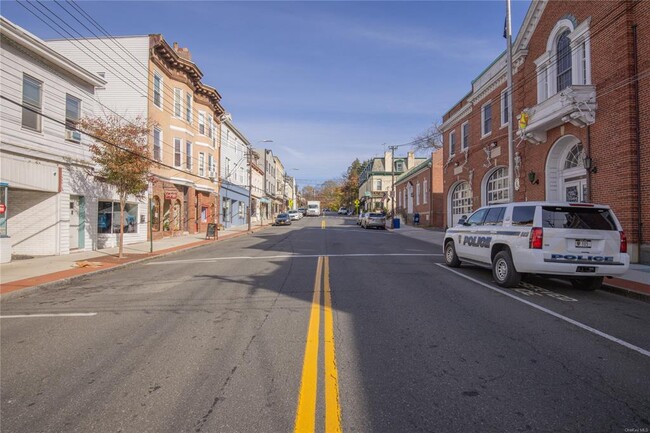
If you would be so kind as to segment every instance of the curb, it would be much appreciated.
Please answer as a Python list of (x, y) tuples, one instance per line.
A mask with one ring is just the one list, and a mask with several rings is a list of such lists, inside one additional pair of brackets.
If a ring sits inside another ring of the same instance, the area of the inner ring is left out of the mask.
[(650, 303), (650, 294), (647, 294), (622, 287), (610, 284), (609, 285), (605, 279), (601, 289), (608, 292), (634, 299)]
[[(256, 230), (253, 228), (251, 232), (246, 231), (235, 233), (211, 242), (207, 242), (199, 244), (194, 243), (189, 246), (182, 245), (177, 249), (160, 253), (144, 253), (150, 255), (121, 264), (117, 264), (105, 269), (99, 269), (72, 276), (14, 290), (0, 295), (0, 300), (6, 300), (25, 296), (42, 289), (54, 289), (63, 286), (72, 281), (91, 275), (98, 275), (110, 272), (118, 269), (122, 269), (151, 260), (176, 254), (181, 252), (213, 245), (221, 241), (225, 241), (248, 235), (269, 227), (265, 226)], [(9, 284), (16, 282), (10, 282)]]

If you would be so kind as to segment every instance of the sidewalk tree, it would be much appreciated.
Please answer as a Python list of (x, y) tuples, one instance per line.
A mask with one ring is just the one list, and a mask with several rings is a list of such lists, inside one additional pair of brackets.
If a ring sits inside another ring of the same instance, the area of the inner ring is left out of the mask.
[(149, 156), (147, 140), (152, 124), (149, 120), (141, 117), (129, 120), (115, 114), (84, 118), (79, 123), (79, 128), (94, 140), (90, 147), (92, 160), (96, 165), (91, 174), (95, 179), (114, 187), (119, 197), (120, 207), (119, 258), (123, 258), (123, 245), (125, 218), (124, 214), (127, 197), (131, 195), (141, 198), (148, 189), (149, 174), (153, 162)]
[(418, 151), (434, 149), (438, 149), (442, 147), (443, 140), (443, 136), (440, 127), (441, 125), (439, 121), (435, 121), (428, 129), (419, 135), (414, 138), (413, 143), (413, 147), (416, 152)]

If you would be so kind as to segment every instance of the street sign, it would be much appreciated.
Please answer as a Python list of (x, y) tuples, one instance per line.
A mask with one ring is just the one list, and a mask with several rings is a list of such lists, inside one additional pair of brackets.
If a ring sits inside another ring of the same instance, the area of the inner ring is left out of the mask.
[(177, 192), (175, 191), (165, 191), (164, 198), (167, 199), (176, 199), (177, 197)]
[(371, 192), (370, 191), (366, 191), (364, 195), (367, 197), (370, 197), (371, 196)]
[(359, 206), (360, 202), (357, 198), (354, 202), (355, 206)]

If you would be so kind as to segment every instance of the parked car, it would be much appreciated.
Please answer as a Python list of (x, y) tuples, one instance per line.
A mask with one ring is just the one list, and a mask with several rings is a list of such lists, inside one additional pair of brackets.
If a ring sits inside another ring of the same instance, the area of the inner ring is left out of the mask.
[(363, 218), (361, 224), (364, 229), (371, 227), (381, 228), (382, 229), (386, 229), (386, 218), (385, 214), (377, 212), (370, 212)]
[(281, 213), (276, 217), (274, 226), (275, 225), (291, 225), (291, 219), (288, 213)]
[(537, 274), (568, 279), (574, 287), (589, 290), (600, 288), (604, 276), (621, 275), (628, 271), (630, 258), (627, 252), (627, 242), (625, 234), (613, 211), (606, 205), (558, 202), (520, 202), (482, 207), (466, 218), (462, 218), (457, 225), (446, 231), (443, 250), (446, 264), (451, 267), (457, 267), (464, 261), (491, 267), (494, 279), (498, 285), (505, 287), (517, 286), (523, 274)]
[(341, 207), (340, 209), (339, 207), (338, 214), (341, 215), (347, 215), (348, 211), (347, 208), (343, 207)]
[(290, 210), (289, 209), (288, 214), (291, 220), (299, 220), (303, 217), (302, 213), (297, 210)]
[(356, 223), (357, 225), (361, 225), (363, 219), (367, 213), (365, 212), (360, 212), (358, 215), (358, 217)]
[(306, 216), (307, 214), (307, 209), (303, 207), (302, 208), (298, 208), (297, 210), (302, 213), (303, 216)]

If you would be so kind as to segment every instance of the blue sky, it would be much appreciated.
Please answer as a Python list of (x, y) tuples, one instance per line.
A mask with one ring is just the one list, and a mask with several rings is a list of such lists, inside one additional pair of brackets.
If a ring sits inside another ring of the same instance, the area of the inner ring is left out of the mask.
[[(502, 36), (506, 0), (495, 1), (301, 2), (189, 2), (164, 1), (131, 2), (85, 1), (79, 4), (112, 35), (138, 35), (161, 32), (167, 41), (190, 49), (194, 60), (204, 73), (204, 82), (217, 88), (223, 97), (222, 103), (240, 130), (253, 142), (266, 139), (275, 141), (267, 145), (281, 158), (289, 173), (297, 178), (300, 185), (315, 184), (340, 176), (355, 158), (364, 159), (383, 154), (385, 145), (406, 143), (425, 130), (471, 89), (471, 82), (506, 46)], [(2, 15), (42, 38), (61, 38), (58, 34), (14, 2), (2, 1)], [(519, 29), (530, 1), (513, 1), (513, 35)], [(71, 22), (81, 33), (91, 36), (79, 23)], [(62, 11), (48, 2), (52, 10)]]

